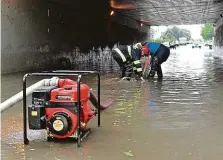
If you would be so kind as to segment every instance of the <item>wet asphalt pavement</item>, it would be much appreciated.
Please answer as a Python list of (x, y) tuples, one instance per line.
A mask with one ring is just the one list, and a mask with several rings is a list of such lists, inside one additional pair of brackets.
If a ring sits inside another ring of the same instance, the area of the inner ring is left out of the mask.
[[(31, 143), (27, 146), (23, 146), (22, 121), (22, 103), (17, 104), (3, 113), (1, 117), (1, 123), (2, 127), (1, 132), (1, 157), (5, 160), (19, 159), (42, 160), (128, 160), (198, 160), (219, 160), (223, 159), (223, 140), (222, 136), (223, 130), (223, 67), (223, 60), (214, 57), (211, 50), (207, 48), (197, 49), (192, 49), (190, 45), (181, 47), (176, 50), (171, 50), (171, 54), (167, 62), (162, 65), (164, 76), (162, 83), (156, 80), (151, 81), (147, 81), (143, 84), (134, 81), (126, 82), (118, 82), (117, 74), (109, 73), (102, 76), (102, 103), (109, 99), (113, 100), (112, 107), (102, 113), (102, 117), (101, 127), (98, 129), (96, 118), (92, 120), (89, 124), (93, 132), (82, 145), (82, 148), (77, 148), (76, 144), (72, 142), (66, 142), (62, 143), (54, 142), (46, 142), (46, 131), (29, 131), (28, 136)], [(1, 100), (3, 101), (18, 92), (22, 89), (22, 78), (24, 73), (2, 75), (2, 95)], [(84, 81), (91, 86), (94, 92), (96, 89), (95, 83), (96, 78), (90, 77)], [(40, 79), (30, 78), (28, 82), (30, 84)]]

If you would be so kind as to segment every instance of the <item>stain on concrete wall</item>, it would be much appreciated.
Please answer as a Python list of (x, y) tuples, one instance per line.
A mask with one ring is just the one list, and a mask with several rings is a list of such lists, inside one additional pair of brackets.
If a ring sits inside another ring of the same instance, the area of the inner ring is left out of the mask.
[[(131, 44), (134, 42), (147, 39), (148, 36), (146, 32), (139, 32), (138, 28), (134, 29), (117, 23), (112, 22), (109, 18), (109, 6), (108, 1), (101, 0), (95, 1), (88, 1), (88, 5), (80, 1), (75, 1), (75, 4), (65, 4), (50, 1), (40, 0), (22, 0), (18, 1), (6, 0), (2, 0), (1, 3), (2, 9), (1, 13), (2, 25), (2, 39), (1, 44), (2, 48), (1, 65), (1, 72), (5, 73), (29, 70), (38, 69), (46, 69), (51, 68), (55, 65), (57, 57), (66, 56), (73, 60), (75, 56), (82, 53), (89, 54), (93, 47), (97, 48), (100, 47), (105, 48), (107, 44), (111, 48), (115, 43), (119, 42), (123, 44)], [(80, 50), (79, 53), (71, 54), (77, 46)]]
[[(119, 68), (117, 64), (114, 60), (111, 54), (111, 52), (112, 48), (109, 48), (107, 45), (104, 49), (98, 48), (96, 48), (92, 49), (89, 53), (81, 54), (76, 55), (78, 56), (74, 56), (73, 63), (73, 68), (78, 70), (81, 69), (93, 70), (108, 71), (112, 69), (110, 68), (117, 68), (115, 69), (119, 70)], [(116, 46), (117, 45), (113, 46), (116, 47)], [(108, 68), (110, 69), (107, 69)]]

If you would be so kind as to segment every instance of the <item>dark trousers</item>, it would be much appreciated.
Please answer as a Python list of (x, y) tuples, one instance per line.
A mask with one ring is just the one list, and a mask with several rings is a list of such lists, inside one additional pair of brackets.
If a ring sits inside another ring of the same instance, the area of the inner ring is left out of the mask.
[(168, 48), (165, 46), (161, 44), (159, 49), (158, 50), (151, 58), (151, 68), (150, 72), (148, 76), (148, 78), (153, 77), (154, 77), (156, 72), (157, 72), (158, 78), (162, 78), (163, 76), (161, 65), (164, 62), (168, 59), (170, 52), (169, 48)]
[(126, 62), (123, 62), (122, 58), (120, 56), (116, 51), (112, 51), (112, 55), (114, 59), (118, 64), (121, 70), (122, 74), (121, 73), (121, 78), (126, 77), (124, 76), (131, 77), (133, 70), (131, 62), (127, 60)]
[(151, 68), (150, 72), (148, 76), (148, 79), (150, 77), (154, 77), (156, 72), (157, 72), (158, 78), (162, 78), (163, 76), (161, 65), (160, 61), (159, 60), (156, 56), (153, 56), (151, 59)]

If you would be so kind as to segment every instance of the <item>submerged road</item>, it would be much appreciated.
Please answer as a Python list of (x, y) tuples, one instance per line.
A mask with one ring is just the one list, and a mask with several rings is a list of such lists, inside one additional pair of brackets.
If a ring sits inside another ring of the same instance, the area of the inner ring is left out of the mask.
[[(162, 82), (152, 81), (142, 84), (135, 82), (118, 82), (117, 75), (110, 73), (102, 76), (102, 103), (107, 99), (113, 99), (112, 107), (102, 114), (102, 123), (99, 129), (96, 124), (96, 119), (92, 120), (89, 125), (93, 131), (89, 138), (83, 143), (83, 147), (78, 149), (75, 143), (70, 143), (66, 142), (62, 143), (46, 141), (45, 131), (29, 131), (28, 136), (31, 141), (28, 146), (23, 146), (22, 131), (22, 103), (17, 104), (2, 114), (1, 124), (2, 126), (1, 132), (2, 136), (1, 143), (1, 157), (5, 160), (21, 159), (34, 160), (128, 160), (132, 159), (139, 160), (198, 160), (223, 159), (223, 140), (222, 136), (223, 130), (223, 67), (223, 60), (213, 57), (212, 51), (207, 48), (197, 49), (193, 49), (188, 45), (172, 50), (170, 57), (167, 62), (163, 65), (164, 78)], [(23, 73), (2, 75), (2, 101), (8, 98), (21, 90)], [(95, 78), (89, 77), (86, 81), (95, 91)], [(38, 80), (30, 78), (29, 83), (30, 84)]]

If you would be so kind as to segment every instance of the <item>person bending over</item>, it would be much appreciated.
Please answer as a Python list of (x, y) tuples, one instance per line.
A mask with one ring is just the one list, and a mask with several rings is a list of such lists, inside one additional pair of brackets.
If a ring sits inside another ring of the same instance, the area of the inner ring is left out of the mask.
[[(126, 77), (131, 77), (133, 71), (136, 75), (136, 79), (138, 80), (139, 79), (143, 80), (142, 75), (142, 67), (140, 61), (142, 53), (142, 45), (141, 43), (137, 43), (134, 45), (121, 45), (118, 47), (112, 50), (112, 52), (111, 52), (114, 59), (118, 64), (122, 71), (121, 78)], [(127, 74), (125, 73), (128, 72)]]
[(158, 78), (161, 79), (163, 78), (162, 67), (161, 69), (161, 64), (167, 60), (170, 54), (170, 52), (169, 48), (162, 44), (157, 42), (149, 42), (145, 44), (144, 47), (148, 47), (149, 55), (151, 55), (151, 69), (149, 73), (147, 79), (152, 78), (154, 77), (156, 72), (157, 72)]

